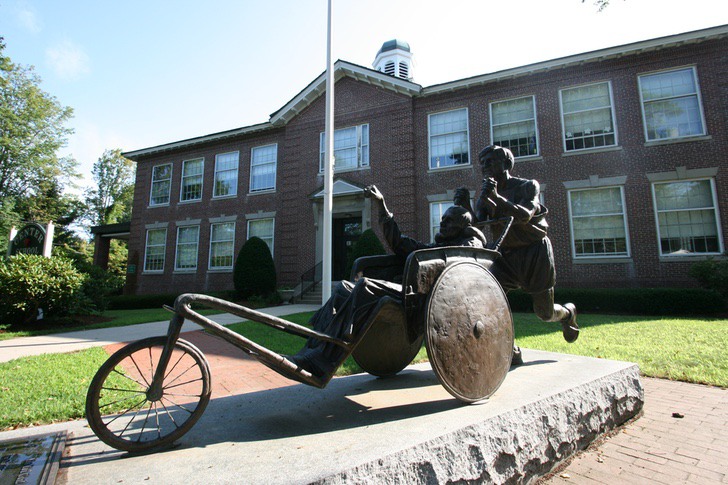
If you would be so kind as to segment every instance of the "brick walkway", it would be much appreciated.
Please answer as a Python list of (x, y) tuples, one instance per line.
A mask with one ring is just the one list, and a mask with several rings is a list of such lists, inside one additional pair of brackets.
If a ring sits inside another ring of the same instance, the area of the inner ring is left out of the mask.
[[(690, 483), (701, 484), (728, 484), (728, 390), (679, 382), (642, 377), (645, 390), (644, 415), (580, 454), (541, 484), (634, 484), (656, 483), (663, 484)], [(201, 331), (182, 333), (182, 338), (194, 344), (204, 353), (210, 365), (213, 385), (212, 399), (296, 384), (266, 367), (225, 341)], [(108, 351), (114, 350), (120, 346), (107, 346)]]
[(711, 387), (643, 377), (642, 381), (645, 389), (645, 403), (643, 416), (624, 427), (615, 434), (596, 446), (577, 456), (568, 466), (543, 483), (554, 484), (643, 484), (647, 483), (672, 484), (680, 483), (711, 484), (728, 483), (728, 390)]

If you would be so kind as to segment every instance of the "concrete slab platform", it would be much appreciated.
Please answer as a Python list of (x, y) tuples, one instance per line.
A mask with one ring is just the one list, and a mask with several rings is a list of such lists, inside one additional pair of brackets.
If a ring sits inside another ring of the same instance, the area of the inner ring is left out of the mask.
[(462, 405), (442, 388), (427, 364), (411, 366), (394, 378), (379, 379), (364, 374), (335, 379), (324, 390), (298, 385), (213, 400), (198, 423), (173, 450), (145, 456), (130, 456), (102, 444), (81, 421), (56, 425), (71, 431), (58, 480), (74, 484), (129, 483), (440, 483), (448, 481), (503, 482), (509, 481), (526, 482), (542, 476), (577, 450), (585, 448), (593, 439), (639, 413), (644, 399), (638, 369), (634, 364), (524, 349), (525, 365), (512, 369), (499, 390), (489, 400), (473, 405)]

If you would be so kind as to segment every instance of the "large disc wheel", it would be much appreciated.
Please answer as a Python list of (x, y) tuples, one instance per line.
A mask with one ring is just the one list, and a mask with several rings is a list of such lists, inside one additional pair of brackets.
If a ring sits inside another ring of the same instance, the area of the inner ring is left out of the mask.
[(100, 439), (110, 446), (120, 450), (132, 452), (147, 452), (170, 445), (188, 431), (202, 415), (210, 399), (211, 388), (209, 367), (202, 353), (193, 345), (183, 340), (177, 340), (163, 379), (161, 394), (153, 395), (149, 390), (167, 337), (154, 337), (137, 341), (122, 348), (112, 355), (102, 366), (92, 380), (86, 397), (86, 418), (91, 428)]
[(446, 268), (435, 284), (428, 301), (426, 329), (426, 346), (431, 365), (438, 379), (448, 392), (461, 401), (474, 402), (491, 396), (502, 383), (510, 367), (514, 340), (513, 322), (508, 301), (501, 287), (492, 274), (480, 265), (472, 262), (460, 262)]

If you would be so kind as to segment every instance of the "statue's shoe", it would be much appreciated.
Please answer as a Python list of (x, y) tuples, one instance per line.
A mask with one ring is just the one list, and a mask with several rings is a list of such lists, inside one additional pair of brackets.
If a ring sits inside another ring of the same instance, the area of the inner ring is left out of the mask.
[(578, 338), (580, 330), (576, 321), (577, 312), (574, 303), (568, 303), (563, 305), (569, 312), (568, 316), (561, 320), (563, 336), (565, 340), (569, 343), (575, 342)]

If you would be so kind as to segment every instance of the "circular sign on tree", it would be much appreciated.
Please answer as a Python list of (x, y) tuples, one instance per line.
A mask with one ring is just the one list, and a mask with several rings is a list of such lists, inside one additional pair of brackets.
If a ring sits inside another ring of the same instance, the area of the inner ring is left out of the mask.
[(20, 229), (12, 240), (10, 246), (10, 255), (21, 254), (25, 254), (44, 255), (44, 250), (46, 239), (46, 230), (40, 224), (34, 223), (29, 223)]

